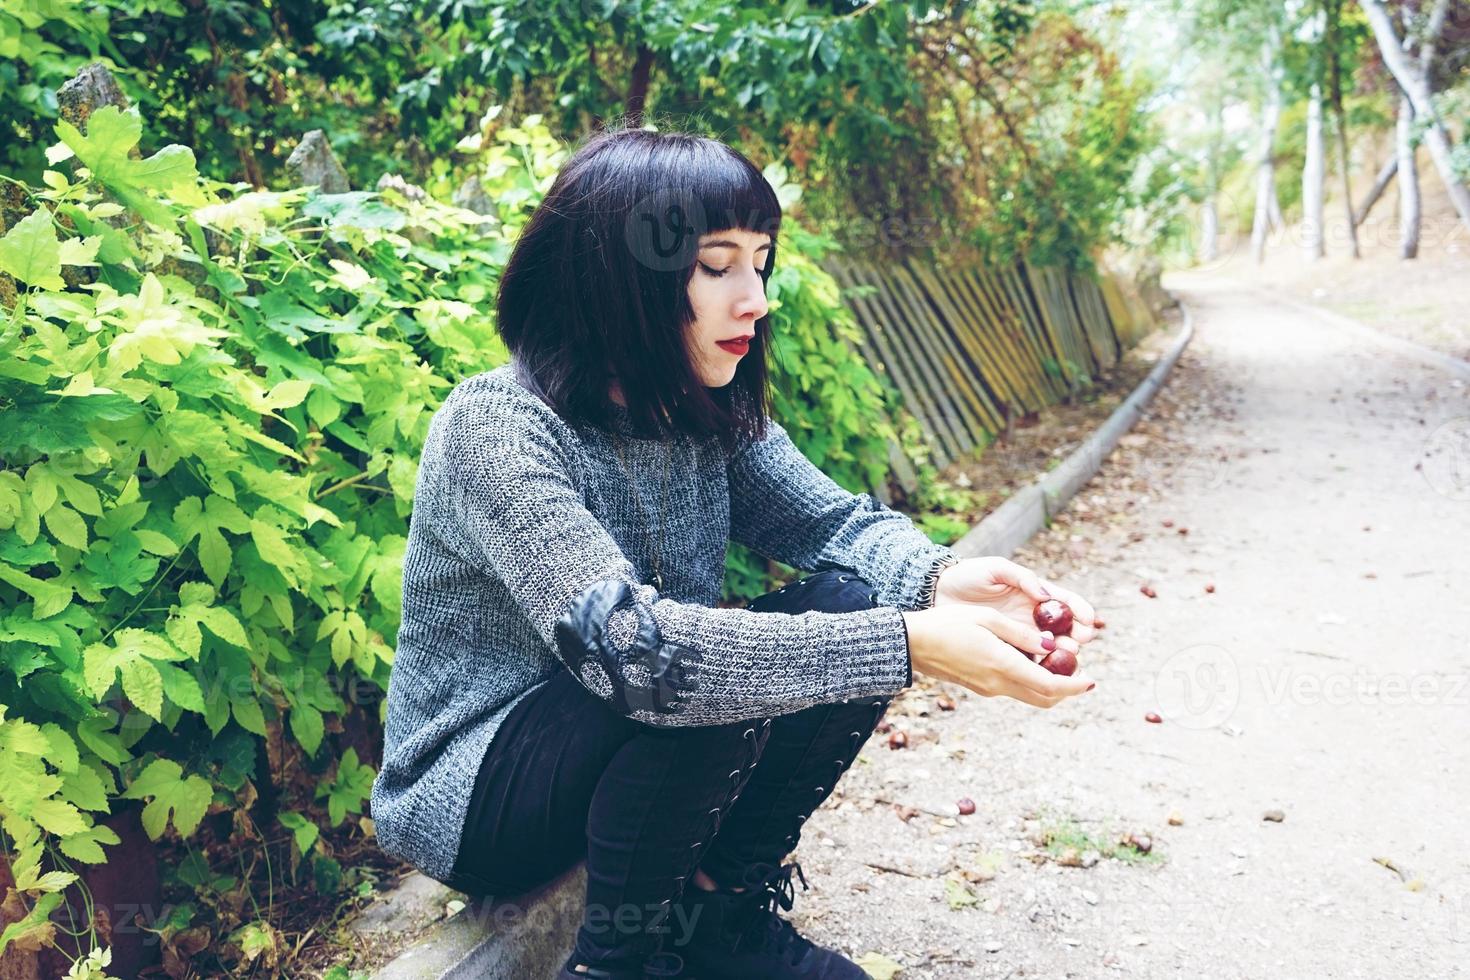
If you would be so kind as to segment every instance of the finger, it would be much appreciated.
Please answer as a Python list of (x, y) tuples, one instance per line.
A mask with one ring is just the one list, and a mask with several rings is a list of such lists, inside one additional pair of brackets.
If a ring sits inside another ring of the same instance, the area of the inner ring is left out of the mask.
[(1092, 605), (1075, 592), (1043, 580), (1043, 586), (1051, 592), (1053, 596), (1064, 602), (1073, 611), (1074, 623), (1069, 635), (1080, 643), (1089, 642), (1097, 636), (1097, 632), (1093, 625), (1096, 619), (1096, 612)]
[(1027, 568), (1007, 559), (1001, 558), (994, 560), (993, 578), (1020, 590), (1034, 602), (1039, 603), (1053, 597), (1036, 574)]
[(1094, 686), (1094, 682), (1084, 674), (1076, 674), (1069, 676), (1054, 674), (1043, 667), (1025, 658), (1017, 658), (1006, 673), (1017, 682), (1025, 686), (1038, 695), (1059, 700), (1066, 697), (1075, 696), (1086, 692)]
[(996, 694), (1014, 699), (1038, 708), (1048, 709), (1060, 703), (1060, 699), (1052, 698), (1043, 696), (1022, 685), (1007, 681), (1000, 684)]
[(1032, 623), (1023, 623), (988, 607), (976, 607), (977, 622), (1007, 644), (1039, 660), (1060, 646), (1067, 638), (1058, 638), (1050, 631), (1039, 631)]

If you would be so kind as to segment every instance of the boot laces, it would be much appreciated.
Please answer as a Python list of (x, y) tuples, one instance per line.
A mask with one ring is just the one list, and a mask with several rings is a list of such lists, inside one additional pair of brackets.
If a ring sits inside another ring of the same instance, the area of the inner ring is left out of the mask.
[(683, 973), (684, 965), (682, 958), (673, 952), (660, 951), (651, 955), (644, 963), (644, 977), (678, 977)]
[(751, 919), (742, 933), (741, 942), (747, 937), (758, 937), (761, 942), (794, 965), (798, 965), (813, 945), (798, 933), (792, 925), (777, 914), (777, 908), (788, 911), (794, 907), (795, 887), (792, 881), (793, 873), (798, 877), (804, 891), (810, 888), (798, 862), (791, 862), (767, 872), (751, 884), (747, 891), (752, 897)]

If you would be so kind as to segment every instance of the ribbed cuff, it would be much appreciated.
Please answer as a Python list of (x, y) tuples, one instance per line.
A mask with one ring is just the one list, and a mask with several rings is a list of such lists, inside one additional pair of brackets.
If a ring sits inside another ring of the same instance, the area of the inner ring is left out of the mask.
[(907, 620), (900, 612), (900, 617), (904, 630), (906, 657), (906, 675), (904, 683), (905, 688), (912, 686), (913, 681), (912, 658), (912, 651), (909, 645), (909, 638), (907, 628)]
[(927, 609), (933, 606), (936, 596), (938, 581), (943, 571), (959, 562), (960, 558), (955, 552), (946, 550), (933, 563), (924, 575), (919, 591), (915, 597), (916, 609)]

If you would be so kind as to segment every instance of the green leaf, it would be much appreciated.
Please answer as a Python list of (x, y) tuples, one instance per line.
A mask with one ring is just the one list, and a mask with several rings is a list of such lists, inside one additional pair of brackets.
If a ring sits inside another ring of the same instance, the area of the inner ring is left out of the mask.
[(178, 667), (166, 664), (155, 667), (162, 678), (163, 690), (170, 701), (181, 708), (201, 714), (205, 713), (203, 695), (198, 683), (193, 675)]
[(145, 529), (137, 529), (135, 533), (142, 549), (152, 554), (168, 557), (177, 553), (178, 547), (172, 540), (162, 533)]
[(251, 520), (251, 534), (261, 558), (278, 569), (293, 585), (296, 581), (297, 558), (290, 544), (281, 530), (260, 520)]
[(108, 730), (117, 722), (103, 717), (94, 717), (83, 721), (77, 725), (78, 739), (103, 761), (115, 766), (121, 766), (131, 758), (116, 732)]
[(90, 763), (78, 766), (75, 772), (65, 776), (62, 792), (63, 798), (82, 809), (104, 812), (109, 811), (108, 793), (114, 788), (110, 775), (105, 779), (94, 765)]
[(56, 236), (50, 214), (43, 209), (32, 213), (18, 223), (0, 239), (0, 270), (8, 273), (16, 279), (37, 288), (59, 290), (66, 287), (60, 275), (61, 265), (61, 245)]
[(212, 791), (208, 782), (199, 775), (191, 775), (184, 779), (179, 763), (166, 759), (157, 759), (146, 767), (121, 795), (126, 799), (154, 798), (145, 807), (142, 816), (142, 823), (150, 839), (157, 840), (161, 837), (171, 816), (175, 828), (181, 836), (186, 836), (196, 829), (212, 799)]
[(123, 691), (133, 703), (156, 721), (161, 721), (163, 694), (163, 681), (158, 669), (154, 664), (143, 658), (129, 659), (119, 664)]
[(313, 706), (299, 703), (290, 711), (289, 722), (292, 732), (309, 755), (315, 754), (322, 740), (324, 728), (321, 713)]
[(72, 593), (70, 586), (58, 583), (54, 580), (45, 580), (37, 579), (6, 564), (0, 562), (0, 580), (5, 582), (29, 595), (35, 600), (34, 614), (37, 619), (45, 619), (62, 611), (71, 603)]
[(83, 831), (88, 827), (80, 811), (73, 805), (60, 800), (48, 799), (39, 802), (32, 810), (31, 817), (44, 831), (59, 837), (63, 837)]
[(106, 862), (106, 855), (99, 845), (104, 843), (116, 845), (120, 843), (120, 839), (114, 830), (104, 824), (98, 824), (80, 833), (63, 838), (59, 843), (60, 849), (69, 857), (85, 863), (100, 864)]
[(355, 749), (348, 748), (339, 761), (337, 775), (331, 783), (318, 789), (318, 796), (325, 792), (328, 797), (328, 811), (332, 826), (339, 826), (347, 812), (360, 812), (361, 802), (370, 796), (374, 775), (372, 768), (359, 763)]
[(319, 836), (320, 830), (309, 818), (302, 814), (294, 811), (284, 811), (277, 816), (281, 824), (291, 830), (298, 849), (303, 856), (308, 852)]
[(231, 705), (236, 722), (248, 731), (263, 737), (267, 736), (267, 729), (260, 702), (247, 697), (231, 701)]
[(232, 551), (225, 538), (216, 527), (209, 527), (201, 532), (197, 550), (201, 566), (207, 576), (217, 586), (223, 583), (231, 565)]
[(44, 758), (64, 774), (69, 774), (77, 771), (79, 763), (79, 754), (74, 740), (56, 724), (48, 722), (40, 727), (48, 743), (46, 751), (42, 753)]
[(302, 214), (307, 217), (322, 219), (331, 227), (342, 227), (347, 226), (365, 229), (399, 230), (407, 221), (406, 215), (387, 204), (374, 192), (354, 191), (337, 194), (316, 194), (302, 207)]
[(81, 551), (86, 551), (88, 539), (86, 524), (81, 515), (64, 505), (58, 504), (45, 513), (43, 519), (48, 530), (60, 542)]
[(144, 160), (132, 160), (128, 152), (138, 144), (141, 133), (141, 118), (134, 110), (124, 111), (109, 104), (94, 111), (88, 119), (86, 135), (64, 120), (55, 124), (56, 133), (98, 180), (107, 185), (124, 204), (160, 226), (174, 227), (175, 221), (172, 211), (147, 193), (171, 191), (180, 203), (203, 204), (208, 202), (195, 186), (198, 178), (193, 152), (185, 146), (169, 145)]

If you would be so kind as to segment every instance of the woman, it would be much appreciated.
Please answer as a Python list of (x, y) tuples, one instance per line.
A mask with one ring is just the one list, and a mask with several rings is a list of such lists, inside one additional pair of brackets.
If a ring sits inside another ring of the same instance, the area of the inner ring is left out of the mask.
[[(1064, 591), (1079, 620), (1070, 639), (1037, 632), (1029, 611), (1047, 592), (1035, 575), (1001, 559), (960, 560), (868, 494), (850, 495), (809, 463), (767, 413), (768, 282), (775, 264), (781, 207), (758, 169), (724, 143), (689, 135), (620, 129), (592, 136), (566, 164), (515, 245), (498, 292), (498, 324), (512, 362), (458, 384), (434, 417), (422, 457), (404, 567), (403, 616), (388, 697), (384, 758), (370, 801), (381, 846), (452, 886), (478, 894), (519, 895), (587, 859), (585, 916), (561, 977), (864, 977), (852, 962), (799, 936), (774, 908), (791, 908), (792, 852), (804, 821), (828, 795), (913, 670), (1044, 707), (1091, 688), (1083, 677), (1056, 678), (1027, 657), (1092, 639), (1092, 607)], [(729, 539), (815, 575), (735, 609), (717, 609)]]

